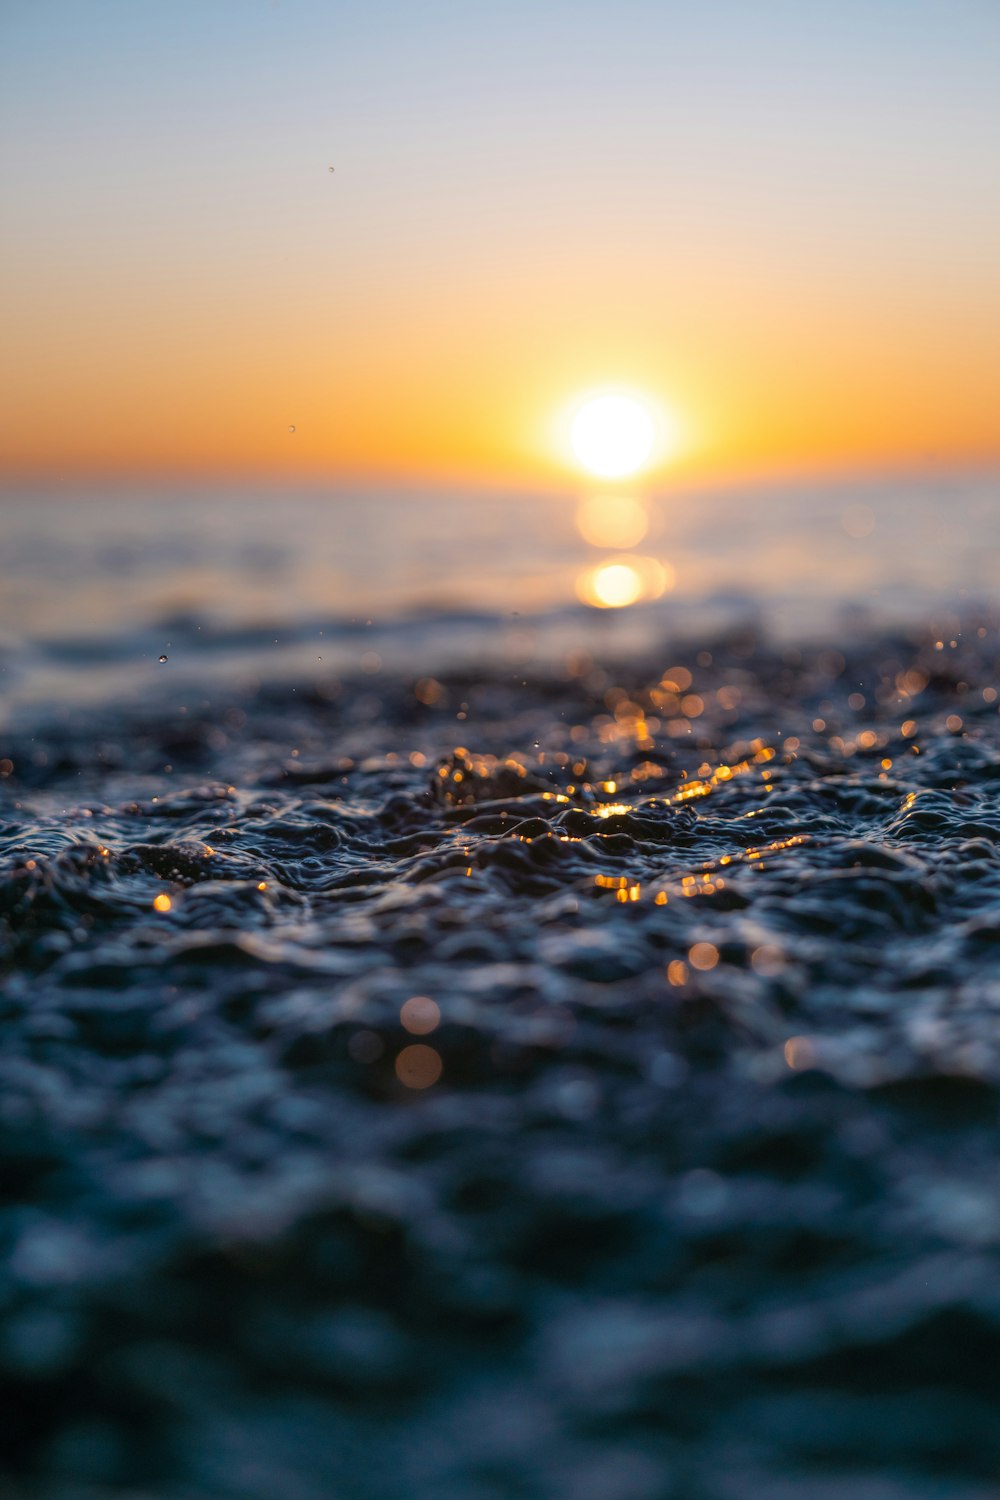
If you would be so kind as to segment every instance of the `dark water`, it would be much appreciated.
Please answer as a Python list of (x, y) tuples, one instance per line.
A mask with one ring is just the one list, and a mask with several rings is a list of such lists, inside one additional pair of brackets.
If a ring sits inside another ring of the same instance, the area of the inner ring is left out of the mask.
[(90, 702), (33, 702), (12, 714), (0, 761), (0, 1108), (3, 1183), (0, 1362), (8, 1494), (50, 1500), (387, 1500), (724, 1500), (996, 1496), (1000, 1491), (1000, 1193), (1000, 735), (997, 615), (967, 607), (927, 628), (875, 628), (777, 646), (756, 629), (570, 652), (556, 664), (215, 678), (211, 691), (172, 685), (170, 660), (144, 695)]

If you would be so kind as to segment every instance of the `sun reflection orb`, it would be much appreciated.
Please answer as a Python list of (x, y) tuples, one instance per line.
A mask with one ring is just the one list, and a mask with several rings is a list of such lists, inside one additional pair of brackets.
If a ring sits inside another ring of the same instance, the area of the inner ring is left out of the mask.
[(639, 398), (619, 393), (609, 393), (592, 397), (581, 406), (573, 419), (570, 436), (572, 449), (578, 461), (585, 470), (601, 478), (616, 479), (637, 473), (650, 461), (655, 441), (655, 427), (651, 413)]
[(593, 495), (581, 501), (576, 514), (577, 529), (584, 540), (597, 547), (631, 548), (644, 539), (648, 528), (648, 515), (642, 500), (636, 497), (613, 495)]
[(622, 562), (608, 564), (595, 570), (590, 579), (590, 591), (595, 602), (605, 607), (624, 607), (637, 601), (642, 595), (642, 580), (637, 570), (629, 563)]
[(577, 581), (577, 593), (582, 602), (601, 608), (623, 608), (645, 599), (654, 599), (673, 588), (676, 580), (671, 564), (633, 554), (610, 559), (581, 574)]

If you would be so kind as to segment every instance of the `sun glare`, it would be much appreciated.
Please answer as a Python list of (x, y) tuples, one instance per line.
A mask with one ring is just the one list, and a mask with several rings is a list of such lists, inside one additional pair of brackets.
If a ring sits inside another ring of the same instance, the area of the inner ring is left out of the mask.
[(585, 470), (600, 478), (615, 479), (633, 475), (647, 465), (652, 455), (656, 433), (652, 414), (640, 400), (626, 394), (612, 393), (592, 397), (580, 407), (573, 420), (570, 437), (574, 455)]
[(604, 495), (597, 494), (585, 498), (577, 508), (576, 519), (577, 529), (585, 541), (594, 546), (628, 548), (635, 546), (646, 536), (649, 523), (646, 509), (641, 499), (632, 496)]
[(609, 559), (580, 575), (577, 581), (577, 593), (581, 601), (597, 608), (608, 609), (623, 608), (643, 600), (655, 599), (675, 587), (676, 576), (672, 565), (653, 558), (629, 555)]
[(590, 584), (593, 599), (599, 606), (609, 608), (622, 607), (633, 603), (640, 599), (643, 591), (641, 578), (637, 570), (626, 561), (606, 565), (594, 571)]

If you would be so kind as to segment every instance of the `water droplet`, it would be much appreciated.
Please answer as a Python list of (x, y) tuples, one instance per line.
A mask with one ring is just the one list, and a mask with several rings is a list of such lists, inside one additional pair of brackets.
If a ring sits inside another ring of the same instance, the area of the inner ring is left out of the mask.
[(293, 434), (296, 432), (296, 428), (294, 425), (290, 425), (288, 429), (289, 433)]
[(158, 658), (160, 663), (164, 663), (168, 661), (168, 655), (162, 654)]

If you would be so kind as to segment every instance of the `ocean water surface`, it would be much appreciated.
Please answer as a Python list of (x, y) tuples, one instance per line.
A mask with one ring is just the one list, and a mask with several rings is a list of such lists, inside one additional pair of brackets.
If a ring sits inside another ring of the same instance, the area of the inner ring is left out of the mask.
[[(387, 665), (432, 669), (462, 662), (557, 661), (580, 645), (621, 652), (754, 617), (774, 635), (840, 631), (857, 623), (859, 609), (875, 620), (914, 623), (938, 607), (995, 598), (1000, 550), (1000, 478), (989, 475), (784, 486), (645, 498), (615, 494), (568, 496), (305, 493), (120, 488), (53, 495), (9, 491), (0, 498), (0, 702), (64, 702), (162, 694), (170, 681), (315, 680), (372, 667), (372, 651)], [(623, 563), (637, 565), (638, 603), (621, 611), (588, 608), (593, 571)], [(598, 505), (599, 545), (586, 541), (577, 524), (587, 500)], [(162, 654), (169, 656), (169, 673), (153, 670)], [(636, 507), (645, 530), (634, 542)]]
[[(997, 1493), (996, 1367), (1000, 1351), (1000, 638), (997, 480), (977, 477), (648, 500), (645, 535), (617, 548), (585, 540), (571, 500), (212, 495), (9, 496), (0, 516), (4, 587), (0, 609), (0, 1349), (6, 1491), (23, 1500), (379, 1500), (402, 1493), (438, 1500), (984, 1499)], [(590, 606), (604, 569), (648, 596), (621, 610)]]

